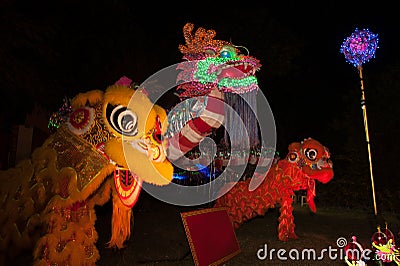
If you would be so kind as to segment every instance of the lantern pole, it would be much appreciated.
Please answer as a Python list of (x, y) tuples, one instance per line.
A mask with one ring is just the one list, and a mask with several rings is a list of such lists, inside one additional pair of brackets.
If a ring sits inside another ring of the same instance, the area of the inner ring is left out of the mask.
[(375, 195), (375, 190), (373, 174), (369, 134), (368, 128), (366, 106), (365, 98), (364, 85), (362, 71), (362, 64), (366, 62), (375, 56), (375, 52), (378, 47), (378, 35), (371, 33), (368, 29), (364, 29), (360, 31), (356, 28), (355, 32), (352, 33), (350, 37), (346, 38), (342, 44), (340, 51), (344, 54), (347, 61), (357, 67), (359, 74), (361, 85), (361, 107), (363, 112), (364, 124), (367, 146), (368, 144), (368, 151), (371, 183), (372, 187), (372, 192), (374, 208), (375, 216), (377, 215), (377, 209)]
[(362, 67), (363, 66), (359, 65), (357, 67), (359, 74), (361, 86), (361, 106), (363, 113), (364, 126), (368, 150), (369, 162), (369, 166), (372, 189), (372, 193), (374, 208), (374, 212), (376, 216), (377, 214), (377, 208), (375, 194), (374, 180), (373, 176), (372, 163), (371, 151), (370, 144), (369, 132), (368, 127), (367, 114), (365, 97), (364, 86), (362, 71)]

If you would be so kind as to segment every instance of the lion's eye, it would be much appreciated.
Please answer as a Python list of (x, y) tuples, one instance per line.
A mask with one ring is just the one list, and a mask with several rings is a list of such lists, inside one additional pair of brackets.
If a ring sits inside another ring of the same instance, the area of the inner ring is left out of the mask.
[(304, 152), (307, 158), (312, 161), (316, 160), (318, 154), (317, 150), (310, 148), (306, 148)]
[(128, 136), (135, 136), (138, 134), (137, 123), (137, 115), (131, 110), (124, 106), (120, 105), (116, 106), (110, 106), (107, 106), (107, 120), (108, 118), (110, 124), (113, 128), (114, 130), (123, 135)]
[(298, 161), (299, 159), (299, 157), (297, 153), (295, 152), (290, 152), (287, 156), (287, 158), (289, 162), (294, 163)]

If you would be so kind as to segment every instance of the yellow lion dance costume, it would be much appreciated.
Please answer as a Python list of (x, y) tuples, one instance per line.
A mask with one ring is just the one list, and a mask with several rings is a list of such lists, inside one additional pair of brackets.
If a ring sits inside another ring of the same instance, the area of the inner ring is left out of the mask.
[(109, 247), (123, 248), (125, 240), (130, 237), (132, 208), (136, 203), (143, 181), (156, 185), (165, 185), (171, 182), (173, 175), (173, 166), (166, 158), (160, 137), (163, 133), (163, 122), (167, 116), (164, 109), (152, 103), (142, 89), (134, 89), (129, 86), (116, 83), (108, 87), (106, 91), (95, 90), (79, 94), (71, 100), (72, 111), (67, 121), (59, 126), (57, 130), (45, 141), (43, 145), (35, 150), (29, 159), (19, 162), (15, 168), (0, 172), (1, 185), (0, 192), (0, 255), (4, 261), (16, 256), (23, 250), (33, 250), (34, 265), (94, 265), (100, 258), (96, 245), (98, 236), (95, 228), (96, 214), (94, 209), (95, 205), (102, 205), (112, 198), (113, 207), (111, 239), (108, 243)]

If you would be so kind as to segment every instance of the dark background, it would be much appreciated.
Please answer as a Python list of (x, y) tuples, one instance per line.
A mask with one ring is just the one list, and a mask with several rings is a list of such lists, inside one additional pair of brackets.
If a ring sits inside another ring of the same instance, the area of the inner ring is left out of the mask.
[(391, 4), (380, 1), (373, 4), (362, 1), (269, 1), (262, 6), (252, 2), (244, 2), (238, 5), (227, 2), (195, 2), (184, 5), (173, 3), (160, 5), (155, 2), (141, 3), (126, 0), (104, 1), (11, 1), (0, 1), (0, 114), (1, 130), (6, 131), (14, 125), (27, 123), (27, 116), (40, 112), (48, 117), (61, 106), (64, 97), (74, 97), (77, 93), (95, 89), (103, 90), (124, 75), (140, 83), (157, 71), (181, 61), (178, 45), (184, 43), (182, 28), (186, 22), (192, 22), (197, 27), (216, 30), (216, 39), (228, 40), (237, 45), (245, 46), (253, 56), (261, 60), (261, 70), (257, 75), (262, 92), (266, 95), (274, 115), (277, 133), (277, 149), (284, 155), (290, 142), (312, 137), (320, 141), (331, 150), (335, 171), (335, 179), (317, 192), (319, 204), (336, 205), (348, 208), (356, 206), (372, 210), (371, 187), (367, 146), (360, 103), (361, 93), (357, 69), (348, 63), (340, 52), (340, 44), (357, 28), (366, 28), (379, 35), (379, 46), (375, 58), (364, 64), (363, 68), (373, 169), (379, 209), (395, 211), (400, 201), (399, 180), (397, 165), (399, 127), (398, 92), (400, 85), (398, 44), (400, 36), (397, 9)]

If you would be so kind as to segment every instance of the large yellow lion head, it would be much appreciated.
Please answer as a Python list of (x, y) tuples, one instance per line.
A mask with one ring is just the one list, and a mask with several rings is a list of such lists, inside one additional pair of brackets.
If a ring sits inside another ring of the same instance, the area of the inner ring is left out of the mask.
[(99, 90), (95, 90), (79, 94), (71, 100), (72, 111), (67, 124), (70, 131), (79, 136), (90, 143), (116, 167), (115, 183), (116, 189), (121, 199), (125, 205), (132, 207), (136, 201), (138, 195), (134, 195), (134, 186), (145, 182), (156, 185), (165, 185), (171, 182), (173, 175), (173, 166), (166, 158), (162, 137), (165, 132), (164, 127), (166, 119), (166, 113), (164, 109), (150, 101), (143, 89), (136, 89), (123, 85), (114, 84), (108, 87), (105, 92)]

